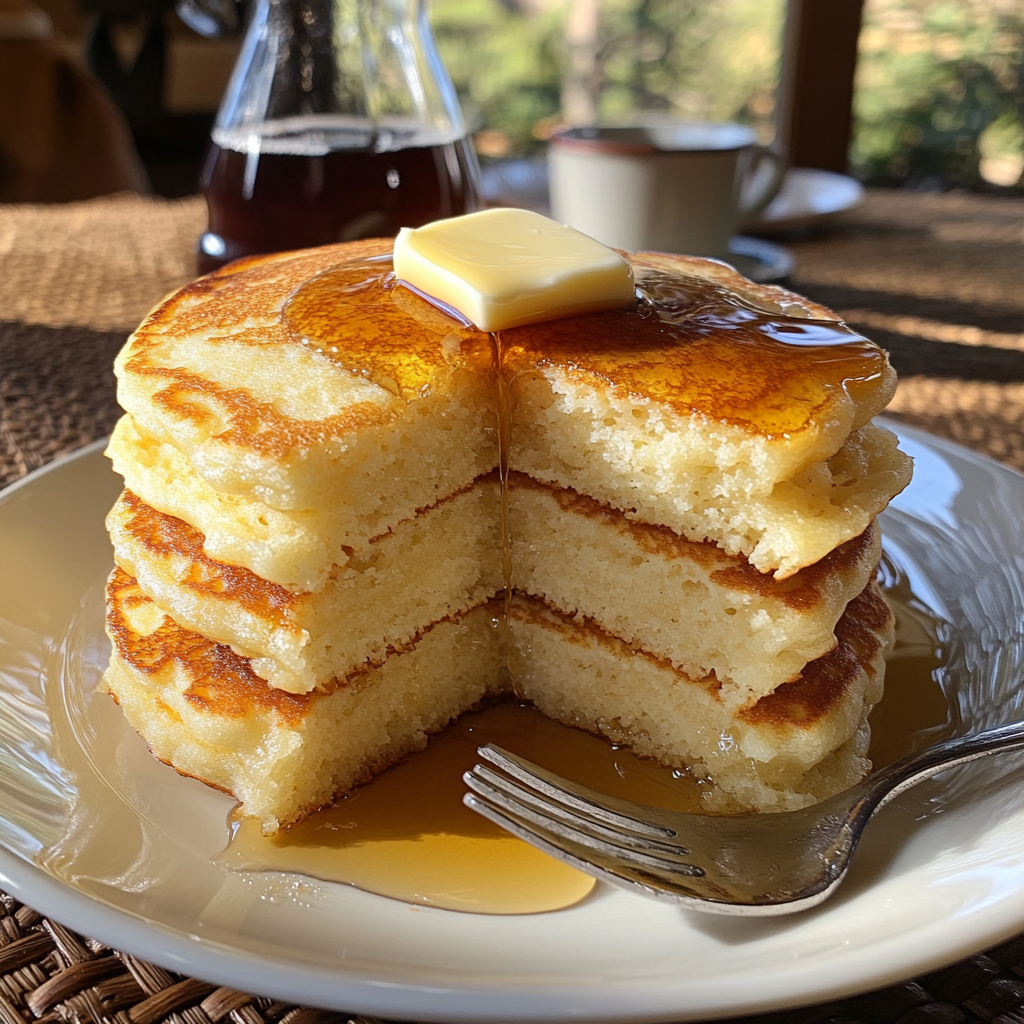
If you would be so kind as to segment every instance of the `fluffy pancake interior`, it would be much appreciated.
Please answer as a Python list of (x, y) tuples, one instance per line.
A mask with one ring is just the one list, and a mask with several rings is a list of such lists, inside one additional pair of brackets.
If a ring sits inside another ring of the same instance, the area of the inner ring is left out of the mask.
[[(124, 571), (115, 569), (108, 586), (108, 626), (115, 648), (106, 684), (158, 757), (231, 793), (271, 832), (363, 781), (425, 741), (425, 737), (496, 689), (501, 645), (494, 643), (500, 601), (433, 627), (406, 650), (392, 652), (380, 667), (353, 673), (328, 694), (288, 695), (258, 679), (245, 657), (179, 626), (158, 610)], [(715, 697), (715, 679), (693, 680), (658, 659), (631, 650), (590, 623), (566, 619), (531, 598), (517, 597), (511, 607), (518, 691), (551, 717), (631, 744), (638, 752), (712, 776), (712, 808), (773, 810), (799, 806), (843, 787), (864, 771), (861, 728), (867, 709), (880, 695), (883, 650), (891, 634), (891, 617), (872, 584), (850, 607), (840, 625), (838, 649), (810, 666), (803, 677), (740, 715), (731, 715)]]
[(350, 675), (330, 694), (291, 695), (270, 687), (253, 672), (247, 660), (223, 646), (182, 628), (158, 611), (126, 573), (116, 569), (108, 586), (108, 628), (115, 648), (105, 682), (133, 727), (145, 737), (154, 755), (177, 769), (237, 796), (246, 814), (260, 818), (268, 835), (364, 782), (406, 754), (424, 746), (428, 737), (483, 698), (493, 688), (497, 668), (493, 610), (484, 605), (457, 621), (446, 620), (419, 638), (412, 650), (388, 658), (383, 665)]
[[(687, 541), (668, 529), (630, 521), (620, 512), (574, 492), (541, 484), (516, 472), (509, 477), (513, 585), (565, 613), (594, 619), (605, 631), (664, 659), (697, 679), (713, 672), (720, 683), (719, 700), (737, 710), (797, 677), (805, 664), (835, 647), (834, 627), (847, 603), (866, 586), (879, 558), (878, 532), (874, 527), (788, 580), (775, 580), (710, 544)], [(401, 524), (334, 568), (325, 586), (313, 593), (297, 593), (206, 555), (203, 535), (178, 519), (156, 511), (126, 490), (107, 520), (117, 562), (157, 604), (181, 624), (251, 657), (254, 672), (290, 693), (322, 688), (368, 661), (377, 665), (390, 647), (401, 647), (439, 619), (481, 603), (502, 588), (498, 480), (494, 474)]]
[(248, 570), (212, 559), (204, 552), (204, 536), (181, 520), (156, 511), (126, 490), (106, 520), (118, 564), (138, 581), (143, 591), (180, 624), (252, 658), (252, 670), (275, 686), (297, 694), (324, 687), (366, 664), (380, 665), (390, 648), (401, 647), (440, 620), (485, 602), (502, 587), (497, 478), (491, 475), (399, 525), (334, 567), (324, 586), (314, 593), (295, 593)]
[(863, 532), (869, 523), (910, 480), (911, 462), (897, 447), (896, 437), (882, 428), (868, 425), (852, 433), (836, 454), (762, 490), (757, 481), (744, 478), (762, 462), (757, 441), (738, 433), (730, 439), (720, 425), (697, 421), (667, 423), (664, 411), (568, 379), (556, 380), (534, 375), (516, 380), (516, 427), (512, 435), (511, 466), (540, 480), (575, 489), (621, 510), (643, 522), (664, 525), (693, 540), (711, 540), (730, 554), (744, 553), (756, 568), (784, 578), (817, 561), (839, 545)]
[(684, 540), (667, 528), (633, 522), (618, 511), (572, 491), (539, 484), (522, 474), (512, 473), (509, 482), (513, 585), (564, 613), (590, 618), (608, 633), (655, 655), (697, 679), (714, 672), (720, 686), (717, 698), (733, 710), (748, 705), (799, 675), (805, 664), (834, 649), (836, 623), (849, 601), (862, 591), (874, 573), (880, 554), (878, 530), (874, 527), (784, 582), (759, 573), (743, 558), (728, 556), (714, 545)]
[[(694, 681), (662, 660), (628, 646), (587, 621), (565, 617), (535, 601), (517, 601), (513, 614), (516, 690), (551, 718), (604, 735), (660, 762), (705, 772), (714, 782), (706, 797), (710, 810), (791, 810), (837, 792), (863, 776), (870, 766), (864, 758), (869, 736), (863, 728), (868, 710), (881, 698), (885, 651), (892, 640), (894, 620), (873, 583), (851, 603), (836, 629), (840, 641), (834, 651), (806, 667), (800, 679), (782, 686), (748, 710), (732, 715), (718, 698), (715, 677)], [(840, 749), (844, 755), (824, 763)]]

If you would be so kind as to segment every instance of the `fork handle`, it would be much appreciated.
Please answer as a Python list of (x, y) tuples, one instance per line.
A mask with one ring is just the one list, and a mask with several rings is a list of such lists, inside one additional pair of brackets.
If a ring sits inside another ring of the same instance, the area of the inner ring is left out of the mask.
[(1024, 722), (1017, 722), (944, 741), (892, 763), (870, 777), (865, 795), (869, 815), (906, 790), (927, 778), (953, 767), (988, 755), (1015, 750), (1024, 749)]

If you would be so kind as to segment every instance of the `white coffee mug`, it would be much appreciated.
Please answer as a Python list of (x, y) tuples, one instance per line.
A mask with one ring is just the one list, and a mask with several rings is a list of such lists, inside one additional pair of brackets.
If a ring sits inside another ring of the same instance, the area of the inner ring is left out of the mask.
[(775, 151), (756, 144), (753, 130), (738, 124), (670, 121), (638, 126), (569, 128), (553, 135), (548, 153), (552, 216), (612, 247), (633, 251), (652, 250), (706, 256), (727, 256), (729, 241), (741, 224), (761, 211), (779, 191), (786, 168)]

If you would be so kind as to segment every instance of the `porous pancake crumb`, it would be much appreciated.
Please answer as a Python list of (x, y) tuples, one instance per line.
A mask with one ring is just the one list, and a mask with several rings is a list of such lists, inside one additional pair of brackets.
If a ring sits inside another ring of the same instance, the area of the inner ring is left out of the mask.
[(514, 587), (565, 612), (595, 621), (604, 631), (662, 659), (697, 679), (713, 673), (718, 681), (717, 700), (734, 712), (798, 677), (805, 664), (831, 651), (836, 646), (835, 626), (843, 610), (873, 577), (880, 555), (879, 532), (874, 526), (785, 581), (759, 573), (742, 557), (728, 555), (713, 544), (688, 541), (668, 528), (628, 520), (621, 512), (585, 496), (514, 473), (509, 482)]
[[(587, 620), (567, 616), (535, 600), (517, 598), (512, 614), (517, 692), (533, 701), (550, 718), (600, 734), (664, 764), (686, 767), (714, 780), (706, 796), (709, 810), (791, 810), (835, 793), (862, 777), (870, 766), (864, 757), (869, 736), (861, 733), (868, 711), (881, 698), (885, 653), (893, 640), (894, 620), (873, 582), (848, 607), (837, 627), (838, 644), (834, 651), (805, 667), (800, 679), (780, 687), (747, 710), (734, 716), (718, 699), (716, 678), (691, 679), (661, 659), (623, 643)], [(845, 752), (815, 773), (812, 769), (841, 749)]]
[[(269, 686), (253, 672), (249, 659), (178, 625), (155, 606), (123, 570), (115, 569), (108, 584), (108, 628), (115, 648), (105, 684), (158, 758), (239, 798), (243, 813), (260, 818), (267, 835), (300, 818), (425, 744), (427, 736), (499, 689), (500, 645), (493, 642), (503, 604), (497, 600), (435, 625), (404, 650), (391, 652), (381, 665), (339, 679), (333, 692), (294, 696)], [(774, 810), (797, 808), (845, 787), (866, 771), (864, 717), (881, 692), (882, 656), (892, 634), (892, 617), (872, 584), (850, 606), (840, 623), (838, 649), (805, 669), (804, 677), (758, 703), (744, 715), (733, 716), (716, 700), (714, 677), (694, 680), (651, 655), (630, 648), (592, 623), (569, 619), (532, 598), (516, 597), (511, 610), (516, 691), (554, 719), (627, 743), (640, 755), (688, 768), (715, 781), (707, 796), (709, 810)]]
[(204, 536), (181, 520), (153, 510), (130, 491), (125, 491), (106, 520), (118, 565), (137, 580), (143, 591), (180, 624), (250, 657), (253, 671), (276, 687), (298, 694), (325, 688), (359, 668), (381, 664), (389, 650), (401, 648), (439, 620), (465, 611), (491, 598), (501, 586), (497, 475), (489, 475), (372, 541), (363, 549), (347, 552), (345, 563), (334, 566), (323, 587), (312, 593), (296, 593), (261, 578), (250, 570), (212, 559), (204, 551)]
[(496, 647), (489, 639), (495, 628), (494, 610), (483, 605), (460, 617), (439, 622), (405, 652), (393, 652), (381, 665), (340, 678), (330, 694), (293, 695), (271, 687), (254, 673), (247, 659), (198, 634), (183, 629), (156, 608), (126, 573), (117, 569), (108, 584), (108, 630), (115, 648), (104, 682), (134, 728), (144, 736), (154, 755), (185, 775), (196, 777), (237, 797), (245, 814), (260, 819), (267, 835), (295, 821), (370, 778), (405, 755), (426, 745), (427, 738), (493, 691), (497, 674)]

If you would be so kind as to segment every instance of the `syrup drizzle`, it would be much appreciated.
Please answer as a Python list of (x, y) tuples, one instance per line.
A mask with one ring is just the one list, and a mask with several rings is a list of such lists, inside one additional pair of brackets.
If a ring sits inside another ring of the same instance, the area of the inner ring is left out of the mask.
[(802, 430), (841, 392), (855, 399), (878, 388), (879, 379), (888, 372), (884, 352), (841, 322), (814, 319), (798, 301), (765, 299), (759, 292), (746, 297), (707, 279), (636, 266), (639, 300), (634, 307), (577, 315), (497, 332), (497, 348), (490, 335), (458, 321), (406, 287), (397, 287), (389, 258), (384, 256), (338, 264), (299, 287), (286, 304), (282, 314), (295, 342), (308, 344), (350, 371), (375, 381), (407, 401), (424, 394), (439, 375), (447, 376), (455, 362), (511, 380), (516, 374), (544, 369), (593, 379), (599, 387), (665, 405), (682, 414), (699, 413), (769, 437)]
[[(296, 291), (283, 310), (295, 338), (407, 401), (427, 392), (435, 378), (461, 363), (493, 376), (496, 395), (501, 506), (502, 567), (505, 586), (504, 642), (510, 647), (508, 604), (513, 587), (508, 497), (513, 379), (520, 373), (553, 368), (599, 381), (603, 387), (738, 423), (767, 435), (800, 429), (840, 390), (850, 395), (875, 387), (886, 366), (883, 352), (839, 321), (815, 320), (801, 303), (782, 300), (765, 309), (763, 294), (749, 299), (708, 280), (649, 269), (638, 272), (638, 305), (487, 334), (458, 321), (414, 292), (397, 286), (386, 256), (332, 267)], [(418, 753), (378, 776), (374, 781), (274, 838), (263, 838), (253, 820), (236, 821), (221, 861), (234, 869), (295, 871), (417, 904), (482, 913), (508, 914), (552, 911), (578, 902), (592, 889), (593, 880), (528, 846), (464, 807), (462, 773), (476, 764), (479, 745), (493, 741), (561, 774), (603, 792), (670, 810), (699, 811), (703, 785), (686, 773), (645, 760), (604, 740), (554, 722), (523, 704), (509, 703), (464, 715)], [(896, 604), (898, 641), (882, 704), (872, 712), (874, 762), (877, 768), (923, 744), (948, 725), (949, 707), (935, 679), (943, 654), (926, 608), (890, 573), (891, 597)]]

